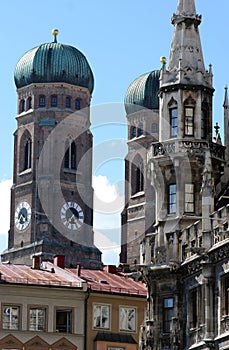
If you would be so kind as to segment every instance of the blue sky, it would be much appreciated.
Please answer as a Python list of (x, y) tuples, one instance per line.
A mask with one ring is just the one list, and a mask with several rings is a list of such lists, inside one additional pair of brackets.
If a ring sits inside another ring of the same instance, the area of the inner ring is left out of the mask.
[[(160, 57), (165, 55), (168, 59), (173, 30), (170, 20), (171, 16), (176, 10), (178, 0), (167, 0), (163, 1), (149, 0), (86, 0), (82, 1), (76, 0), (41, 0), (37, 2), (29, 0), (8, 0), (1, 3), (0, 23), (1, 35), (0, 93), (1, 97), (0, 158), (0, 183), (12, 178), (13, 150), (13, 133), (16, 128), (16, 93), (13, 76), (15, 66), (19, 58), (29, 49), (42, 43), (52, 41), (51, 28), (59, 28), (58, 41), (75, 46), (86, 55), (94, 73), (95, 79), (95, 89), (93, 93), (92, 105), (95, 110), (97, 105), (122, 104), (128, 86), (138, 76), (149, 71), (160, 68)], [(211, 62), (213, 68), (215, 93), (214, 106), (214, 120), (219, 122), (222, 127), (224, 86), (229, 83), (228, 63), (229, 59), (228, 38), (227, 26), (228, 22), (229, 4), (228, 0), (222, 0), (218, 3), (212, 0), (196, 0), (197, 13), (202, 14), (203, 18), (200, 30), (206, 69)], [(97, 114), (92, 112), (92, 127), (95, 145), (99, 145), (110, 138), (126, 139), (126, 130), (123, 124), (125, 120), (124, 115), (121, 120), (107, 108), (107, 125), (98, 125)], [(97, 177), (103, 174), (106, 184), (112, 192), (116, 183), (121, 187), (120, 182), (123, 177), (123, 163), (121, 158), (105, 162), (94, 172)], [(9, 206), (2, 185), (1, 192), (1, 209), (6, 210)], [(3, 227), (0, 231), (0, 250), (5, 249), (7, 232), (3, 235)], [(118, 227), (115, 231), (116, 238), (112, 238), (118, 242)], [(119, 216), (116, 212), (116, 224)]]

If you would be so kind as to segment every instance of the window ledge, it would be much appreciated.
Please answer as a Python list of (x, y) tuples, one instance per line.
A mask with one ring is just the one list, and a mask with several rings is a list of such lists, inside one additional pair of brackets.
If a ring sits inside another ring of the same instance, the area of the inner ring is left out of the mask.
[(129, 198), (133, 199), (131, 198), (136, 198), (142, 196), (146, 195), (145, 194), (145, 192), (143, 191), (139, 191), (141, 192), (138, 192), (134, 194)]
[(75, 169), (68, 168), (64, 168), (64, 172), (67, 173), (73, 174), (77, 174), (77, 170)]
[(27, 169), (19, 173), (19, 176), (21, 176), (32, 173), (32, 169), (30, 168), (28, 169)]

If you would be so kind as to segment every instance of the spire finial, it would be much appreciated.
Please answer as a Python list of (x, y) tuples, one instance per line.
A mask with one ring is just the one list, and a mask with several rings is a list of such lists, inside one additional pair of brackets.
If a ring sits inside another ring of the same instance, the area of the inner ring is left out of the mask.
[(54, 29), (53, 28), (52, 33), (54, 37), (54, 43), (57, 43), (57, 37), (59, 33), (58, 29)]
[(219, 131), (220, 127), (218, 124), (218, 123), (217, 121), (215, 126), (214, 126), (216, 134), (216, 136), (214, 138), (215, 142), (219, 144), (222, 144), (220, 135)]
[(225, 89), (225, 95), (223, 107), (226, 108), (228, 108), (229, 107), (228, 96), (228, 87), (226, 84)]

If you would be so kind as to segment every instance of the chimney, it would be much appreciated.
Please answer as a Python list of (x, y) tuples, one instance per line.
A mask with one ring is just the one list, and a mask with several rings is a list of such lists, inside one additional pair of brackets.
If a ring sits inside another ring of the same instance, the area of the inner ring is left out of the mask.
[(65, 268), (65, 256), (63, 255), (56, 255), (54, 258), (54, 265), (63, 269)]
[(82, 265), (78, 264), (76, 269), (76, 273), (79, 278), (81, 274), (81, 266)]
[(40, 270), (38, 269), (40, 269), (41, 261), (41, 256), (39, 255), (35, 255), (33, 256), (32, 257), (32, 269)]
[(104, 271), (109, 272), (107, 273), (115, 274), (117, 271), (117, 269), (115, 265), (108, 265), (104, 267)]

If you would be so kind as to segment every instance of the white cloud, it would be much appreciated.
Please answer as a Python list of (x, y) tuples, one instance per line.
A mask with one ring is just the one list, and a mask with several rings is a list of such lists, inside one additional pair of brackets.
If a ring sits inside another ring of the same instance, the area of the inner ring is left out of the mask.
[(121, 196), (118, 191), (118, 186), (111, 184), (106, 176), (93, 176), (94, 198), (94, 222), (95, 244), (98, 248), (102, 250), (103, 254), (103, 262), (106, 264), (118, 264), (119, 260), (118, 256), (120, 251), (121, 221), (120, 213), (123, 208), (124, 204), (124, 196)]

